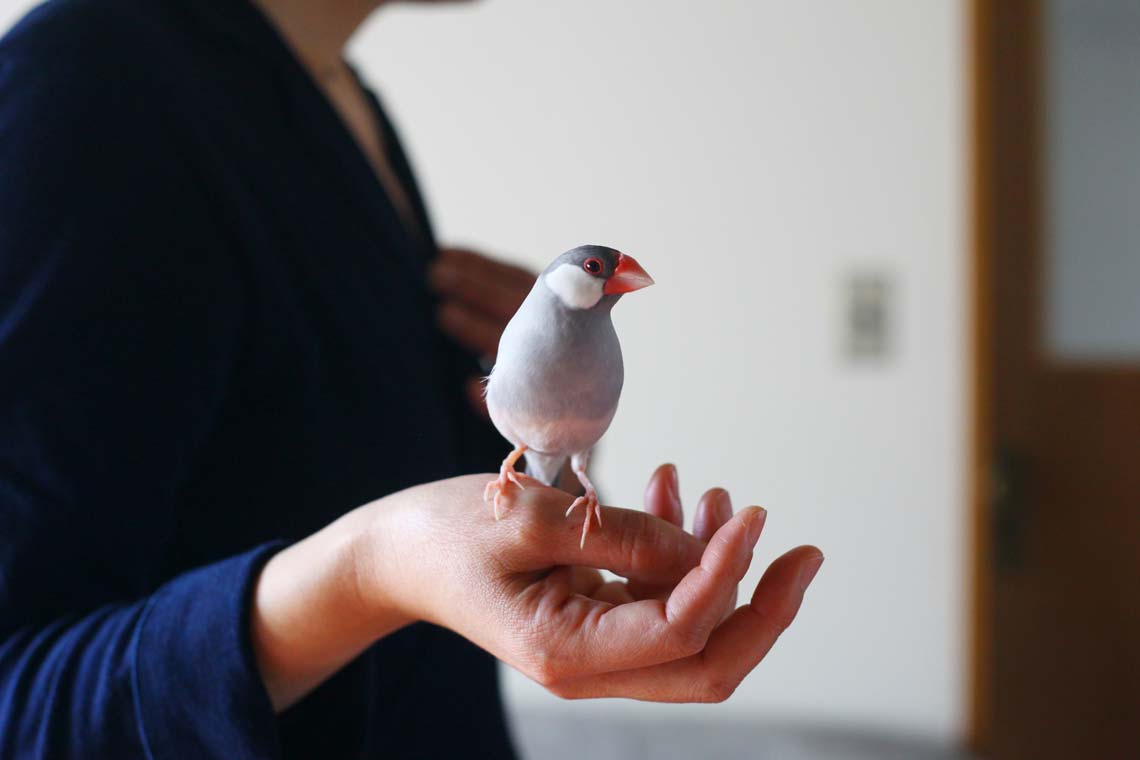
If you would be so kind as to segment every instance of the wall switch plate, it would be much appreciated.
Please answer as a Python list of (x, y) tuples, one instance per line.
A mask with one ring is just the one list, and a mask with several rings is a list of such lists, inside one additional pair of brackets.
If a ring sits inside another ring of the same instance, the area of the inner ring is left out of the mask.
[(859, 270), (848, 275), (844, 282), (844, 352), (848, 360), (856, 362), (882, 362), (890, 357), (893, 339), (893, 288), (889, 277), (885, 272), (878, 270)]

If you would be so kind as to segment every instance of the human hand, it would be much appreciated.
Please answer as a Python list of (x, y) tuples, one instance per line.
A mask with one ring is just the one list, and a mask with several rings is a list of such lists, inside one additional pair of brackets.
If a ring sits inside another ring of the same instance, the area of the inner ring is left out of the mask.
[[(476, 355), (487, 360), (494, 360), (502, 332), (535, 283), (536, 278), (533, 273), (522, 268), (496, 261), (470, 250), (458, 248), (442, 248), (428, 273), (428, 284), (442, 299), (436, 319), (442, 331)], [(475, 409), (486, 415), (481, 383), (477, 377), (468, 381), (467, 395)]]
[[(823, 560), (817, 548), (799, 546), (770, 565), (748, 604), (728, 614), (764, 523), (765, 511), (752, 506), (733, 517), (722, 491), (709, 492), (698, 510), (697, 529), (708, 541), (680, 529), (680, 502), (673, 497), (668, 471), (659, 470), (649, 487), (648, 513), (604, 507), (602, 525), (581, 550), (577, 526), (563, 516), (571, 497), (529, 479), (502, 521), (495, 521), (482, 501), (482, 491), (491, 475), (466, 476), (409, 489), (371, 504), (372, 523), (353, 554), (363, 560), (356, 570), (363, 605), (384, 615), (426, 620), (451, 628), (559, 695), (569, 698), (617, 696), (656, 701), (722, 701), (764, 656), (796, 614), (806, 588)], [(629, 579), (626, 584), (602, 583), (595, 569), (603, 567)]]

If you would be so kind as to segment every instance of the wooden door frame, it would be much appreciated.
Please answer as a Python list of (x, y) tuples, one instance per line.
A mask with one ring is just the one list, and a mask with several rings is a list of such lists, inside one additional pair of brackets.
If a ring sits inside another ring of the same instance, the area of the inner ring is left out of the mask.
[(994, 15), (992, 0), (969, 0), (966, 38), (969, 97), (969, 146), (970, 180), (968, 184), (970, 220), (969, 286), (970, 428), (968, 464), (969, 478), (967, 547), (969, 571), (967, 665), (968, 670), (966, 744), (972, 752), (983, 753), (988, 746), (992, 711), (990, 681), (992, 657), (992, 526), (989, 517), (989, 464), (992, 460), (992, 362), (988, 348), (991, 338), (993, 221), (991, 217), (991, 160), (988, 148), (991, 144), (992, 114), (989, 105), (993, 93), (989, 73), (994, 65), (992, 46), (983, 43), (993, 35)]
[[(970, 166), (970, 307), (970, 397), (968, 566), (970, 571), (968, 625), (967, 745), (972, 752), (983, 753), (991, 747), (994, 716), (994, 623), (995, 541), (992, 508), (994, 487), (992, 472), (996, 451), (998, 389), (996, 287), (1001, 248), (1024, 244), (1033, 254), (1038, 246), (1041, 176), (1040, 145), (1042, 126), (1040, 110), (1042, 25), (1040, 0), (970, 0), (968, 31)], [(1023, 294), (1002, 294), (1035, 299), (1039, 288), (1026, 287)], [(1039, 314), (1032, 302), (1024, 312)], [(1024, 116), (1019, 124), (1009, 115)], [(1038, 279), (1041, 273), (1032, 270), (1031, 278)]]

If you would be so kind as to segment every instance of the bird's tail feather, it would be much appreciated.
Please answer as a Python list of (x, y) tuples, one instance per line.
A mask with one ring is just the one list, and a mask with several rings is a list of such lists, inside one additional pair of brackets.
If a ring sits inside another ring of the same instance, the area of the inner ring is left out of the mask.
[(555, 485), (567, 460), (566, 456), (553, 456), (533, 451), (528, 449), (525, 454), (526, 464), (526, 473), (532, 477), (548, 485)]

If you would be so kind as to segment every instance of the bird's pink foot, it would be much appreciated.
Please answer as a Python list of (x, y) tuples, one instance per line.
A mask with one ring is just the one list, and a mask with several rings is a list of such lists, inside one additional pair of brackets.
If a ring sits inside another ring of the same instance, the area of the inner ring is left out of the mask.
[(585, 517), (583, 525), (580, 543), (580, 548), (583, 548), (591, 526), (591, 521), (596, 522), (599, 527), (601, 526), (601, 514), (599, 501), (595, 490), (591, 487), (586, 490), (586, 494), (575, 499), (566, 512), (566, 516), (569, 516), (580, 504), (585, 506)]
[(487, 483), (484, 493), (484, 502), (492, 502), (496, 521), (501, 518), (501, 508), (509, 498), (508, 491), (512, 485), (521, 490), (526, 488), (522, 481), (526, 476), (522, 476), (514, 470), (514, 466), (517, 461), (526, 451), (525, 445), (515, 448), (507, 457), (501, 465), (499, 476)]
[(499, 520), (502, 515), (502, 508), (510, 499), (509, 490), (511, 486), (515, 486), (522, 490), (526, 489), (513, 469), (504, 467), (500, 471), (500, 476), (487, 483), (484, 494), (484, 500), (493, 504), (495, 519)]

